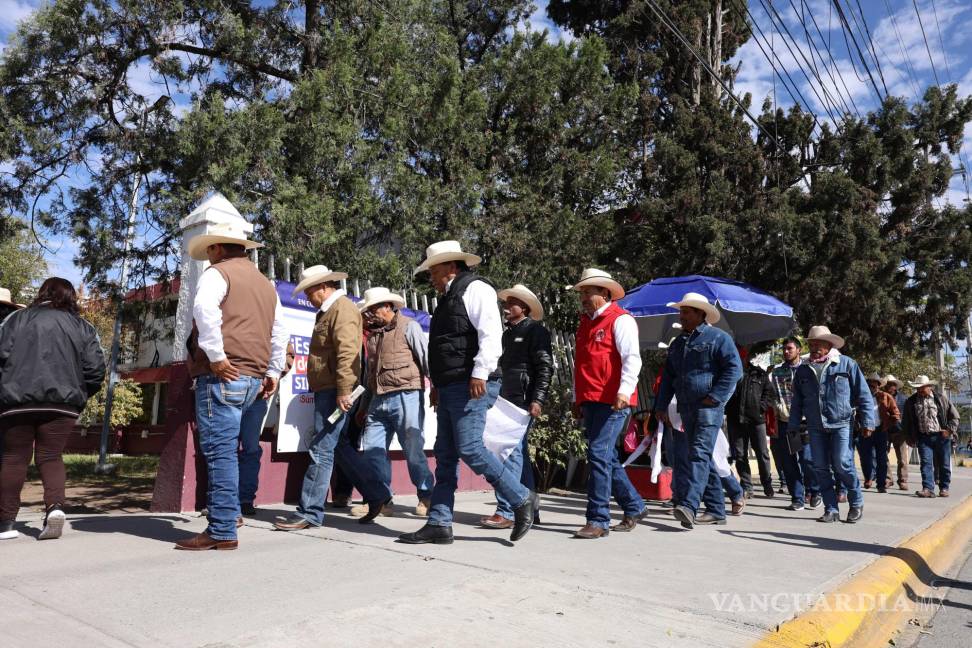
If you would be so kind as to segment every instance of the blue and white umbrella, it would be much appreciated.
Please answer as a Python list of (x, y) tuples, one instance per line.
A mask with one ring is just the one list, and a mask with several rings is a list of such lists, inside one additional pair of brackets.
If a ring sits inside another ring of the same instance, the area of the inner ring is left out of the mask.
[(679, 302), (686, 293), (693, 292), (703, 295), (718, 308), (722, 316), (716, 326), (728, 332), (738, 344), (748, 344), (785, 337), (796, 327), (792, 307), (766, 292), (744, 283), (728, 279), (698, 275), (681, 277), (659, 278), (629, 291), (618, 303), (635, 317), (639, 327), (640, 344), (644, 348), (657, 348), (660, 343), (666, 343), (680, 331), (672, 326), (678, 322), (678, 310), (667, 307), (668, 303)]

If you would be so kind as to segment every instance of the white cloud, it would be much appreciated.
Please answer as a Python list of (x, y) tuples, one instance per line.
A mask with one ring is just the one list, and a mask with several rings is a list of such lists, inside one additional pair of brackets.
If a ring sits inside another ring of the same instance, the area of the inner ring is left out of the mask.
[(0, 0), (0, 33), (7, 33), (15, 31), (19, 23), (30, 16), (39, 6), (41, 2), (34, 0)]

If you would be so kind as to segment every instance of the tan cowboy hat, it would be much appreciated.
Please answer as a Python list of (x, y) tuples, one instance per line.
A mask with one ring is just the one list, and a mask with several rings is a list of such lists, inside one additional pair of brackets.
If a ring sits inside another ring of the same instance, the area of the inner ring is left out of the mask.
[(413, 275), (428, 271), (431, 266), (448, 261), (464, 261), (470, 268), (479, 265), (482, 261), (481, 257), (474, 254), (463, 252), (459, 241), (449, 240), (435, 243), (427, 247), (426, 254), (426, 259), (413, 271)]
[(709, 302), (706, 297), (697, 293), (691, 292), (685, 294), (680, 302), (670, 302), (666, 304), (667, 307), (677, 309), (684, 306), (698, 309), (706, 312), (706, 322), (709, 324), (716, 324), (721, 318), (721, 314), (717, 308)]
[(346, 279), (348, 275), (345, 273), (332, 271), (324, 265), (315, 265), (305, 269), (300, 276), (300, 280), (292, 292), (292, 296), (296, 296), (298, 293), (303, 292), (306, 288), (330, 281), (338, 281), (342, 279)]
[(843, 338), (831, 333), (830, 329), (827, 326), (819, 325), (812, 327), (806, 337), (806, 340), (821, 340), (830, 343), (834, 348), (839, 349), (843, 347), (845, 342)]
[(372, 306), (384, 303), (391, 303), (398, 307), (402, 307), (406, 306), (406, 300), (400, 295), (391, 291), (385, 287), (374, 287), (365, 291), (361, 301), (357, 305), (359, 309), (363, 312)]
[(579, 281), (571, 287), (574, 291), (586, 286), (594, 286), (606, 288), (610, 291), (611, 299), (616, 301), (624, 297), (625, 291), (623, 287), (616, 281), (612, 277), (609, 273), (595, 268), (589, 268), (584, 270)]
[(208, 246), (216, 244), (230, 244), (241, 245), (247, 250), (262, 248), (263, 244), (248, 240), (244, 231), (240, 228), (231, 224), (220, 223), (212, 225), (207, 233), (195, 236), (189, 240), (188, 251), (191, 258), (200, 261), (204, 261), (208, 259), (206, 252)]
[(909, 381), (908, 383), (911, 387), (916, 389), (925, 386), (934, 386), (938, 384), (936, 381), (931, 381), (927, 375), (919, 375), (914, 382)]
[(512, 297), (518, 299), (523, 302), (529, 307), (530, 311), (529, 317), (536, 321), (542, 320), (544, 316), (544, 311), (541, 303), (538, 297), (530, 290), (525, 286), (521, 284), (516, 284), (511, 288), (499, 291), (497, 295), (499, 299), (505, 302), (508, 298)]
[(23, 304), (18, 304), (13, 302), (11, 292), (8, 288), (0, 288), (0, 303), (7, 304), (16, 308), (21, 309), (26, 306)]
[(880, 387), (884, 386), (885, 382), (883, 378), (876, 371), (865, 379), (867, 383), (876, 382)]
[(897, 379), (894, 375), (889, 374), (884, 377), (883, 381), (884, 385), (889, 385), (893, 384), (899, 389), (903, 386), (901, 381)]

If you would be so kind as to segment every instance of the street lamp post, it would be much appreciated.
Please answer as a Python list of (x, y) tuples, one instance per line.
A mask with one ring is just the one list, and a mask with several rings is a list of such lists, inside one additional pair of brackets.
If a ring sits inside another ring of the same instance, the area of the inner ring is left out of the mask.
[[(111, 419), (115, 390), (118, 380), (117, 370), (121, 340), (122, 310), (128, 284), (129, 262), (128, 256), (135, 230), (139, 187), (141, 183), (142, 174), (139, 168), (141, 161), (141, 155), (136, 152), (135, 167), (123, 252), (121, 271), (119, 283), (121, 293), (116, 310), (113, 326), (113, 338), (109, 366), (109, 379), (106, 392), (104, 416), (99, 447), (99, 456), (95, 469), (96, 473), (105, 474), (113, 472), (114, 465), (107, 463), (108, 444), (111, 428)], [(163, 107), (170, 97), (163, 95), (142, 112), (140, 128), (144, 128), (149, 114)]]

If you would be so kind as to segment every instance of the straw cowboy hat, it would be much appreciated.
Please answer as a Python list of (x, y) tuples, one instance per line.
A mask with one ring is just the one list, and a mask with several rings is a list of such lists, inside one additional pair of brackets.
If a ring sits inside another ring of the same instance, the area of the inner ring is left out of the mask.
[(262, 248), (263, 244), (248, 240), (244, 231), (240, 227), (229, 224), (213, 224), (207, 233), (195, 236), (188, 242), (188, 251), (191, 258), (200, 261), (204, 261), (208, 259), (206, 252), (208, 246), (216, 244), (228, 244), (241, 245), (247, 250)]
[(426, 252), (426, 259), (413, 271), (413, 275), (428, 271), (431, 266), (441, 263), (451, 261), (464, 261), (470, 268), (479, 265), (482, 261), (481, 257), (474, 254), (463, 252), (459, 241), (449, 240), (435, 243), (427, 247)]
[(814, 340), (820, 340), (830, 343), (834, 348), (839, 349), (843, 347), (845, 342), (843, 338), (832, 333), (827, 326), (818, 325), (812, 327), (806, 337), (807, 341)]
[(878, 383), (879, 387), (884, 386), (885, 382), (883, 378), (876, 372), (866, 378), (866, 382), (869, 383), (873, 382)]
[(916, 389), (925, 386), (934, 386), (938, 384), (936, 381), (931, 381), (927, 375), (919, 375), (914, 382), (909, 381), (908, 383), (911, 387)]
[(538, 297), (530, 290), (525, 286), (521, 284), (516, 284), (511, 288), (499, 291), (497, 295), (500, 300), (505, 301), (511, 297), (515, 298), (523, 302), (529, 307), (530, 311), (529, 317), (534, 320), (539, 321), (543, 319), (544, 315), (544, 311)]
[(670, 302), (666, 304), (667, 307), (677, 309), (684, 306), (698, 309), (706, 312), (706, 322), (709, 324), (716, 324), (721, 318), (721, 314), (717, 308), (709, 302), (706, 297), (697, 293), (691, 292), (685, 294), (680, 302)]
[(0, 303), (7, 304), (14, 307), (20, 309), (26, 306), (23, 304), (18, 304), (13, 302), (11, 293), (9, 289), (5, 288), (0, 288)]
[(589, 268), (584, 270), (578, 283), (572, 286), (572, 290), (580, 290), (580, 288), (587, 286), (594, 286), (608, 289), (611, 295), (611, 299), (616, 301), (624, 297), (625, 291), (623, 287), (616, 281), (612, 277), (609, 273), (595, 268)]
[(338, 281), (342, 279), (346, 279), (348, 275), (345, 273), (332, 271), (324, 265), (315, 265), (305, 269), (300, 275), (300, 280), (292, 292), (292, 296), (295, 296), (309, 287), (317, 285), (330, 281)]
[(893, 375), (889, 374), (884, 377), (883, 381), (884, 385), (889, 385), (894, 384), (899, 390), (902, 386), (902, 382)]
[(375, 305), (385, 303), (390, 303), (397, 307), (402, 307), (406, 306), (406, 300), (400, 295), (391, 291), (385, 287), (374, 287), (365, 291), (362, 299), (357, 305), (362, 312)]

